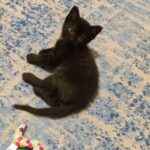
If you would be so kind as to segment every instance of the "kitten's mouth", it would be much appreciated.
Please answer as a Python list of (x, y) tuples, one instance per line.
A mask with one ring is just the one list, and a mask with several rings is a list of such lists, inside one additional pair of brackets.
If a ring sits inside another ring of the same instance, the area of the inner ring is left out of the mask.
[(74, 37), (70, 37), (60, 36), (59, 40), (65, 40), (65, 39), (72, 42), (74, 41)]

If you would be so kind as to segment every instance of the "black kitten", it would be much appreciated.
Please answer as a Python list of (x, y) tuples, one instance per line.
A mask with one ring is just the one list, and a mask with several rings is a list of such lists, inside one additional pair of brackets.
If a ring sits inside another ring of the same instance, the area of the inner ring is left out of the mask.
[(32, 85), (35, 94), (47, 103), (51, 108), (34, 108), (27, 105), (13, 105), (17, 109), (27, 111), (35, 115), (48, 117), (53, 118), (61, 118), (79, 111), (86, 108), (93, 100), (97, 93), (98, 87), (98, 72), (96, 64), (93, 56), (90, 49), (87, 46), (88, 43), (96, 37), (98, 33), (102, 30), (102, 26), (91, 26), (87, 21), (80, 17), (78, 7), (74, 6), (66, 18), (62, 30), (62, 34), (60, 38), (56, 43), (55, 47), (47, 49), (40, 51), (38, 55), (34, 54), (28, 54), (27, 59), (29, 63), (39, 66), (43, 68), (54, 69), (53, 75), (52, 75), (43, 80), (39, 79), (34, 75), (30, 73), (24, 73), (23, 76), (24, 81)]

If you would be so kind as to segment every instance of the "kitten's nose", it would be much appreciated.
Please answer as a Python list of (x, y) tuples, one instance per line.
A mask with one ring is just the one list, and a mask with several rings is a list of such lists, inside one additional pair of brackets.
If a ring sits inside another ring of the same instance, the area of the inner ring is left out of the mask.
[(69, 40), (73, 41), (74, 39), (75, 38), (71, 36), (70, 35)]

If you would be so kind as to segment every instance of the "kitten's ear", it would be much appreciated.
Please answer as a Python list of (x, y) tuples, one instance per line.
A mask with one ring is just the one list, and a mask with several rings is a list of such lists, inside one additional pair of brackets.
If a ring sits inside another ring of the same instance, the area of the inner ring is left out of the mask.
[(80, 15), (79, 16), (79, 11), (77, 6), (74, 6), (71, 10), (66, 18), (66, 20), (74, 20), (74, 21), (78, 19)]
[(93, 37), (96, 37), (98, 33), (99, 34), (101, 32), (102, 28), (101, 26), (92, 26), (91, 31)]

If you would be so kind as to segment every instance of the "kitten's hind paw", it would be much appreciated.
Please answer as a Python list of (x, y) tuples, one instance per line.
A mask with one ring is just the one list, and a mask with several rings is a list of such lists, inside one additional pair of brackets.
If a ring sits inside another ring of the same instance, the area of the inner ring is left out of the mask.
[(23, 80), (28, 83), (30, 83), (34, 80), (35, 76), (31, 73), (23, 73), (22, 76)]
[(23, 73), (22, 77), (24, 81), (32, 85), (33, 86), (43, 86), (43, 80), (40, 79), (35, 76), (34, 74), (30, 73), (26, 72), (28, 73)]

